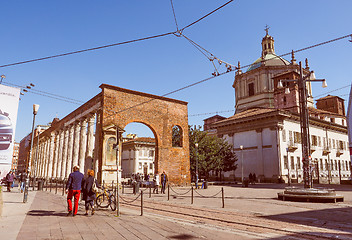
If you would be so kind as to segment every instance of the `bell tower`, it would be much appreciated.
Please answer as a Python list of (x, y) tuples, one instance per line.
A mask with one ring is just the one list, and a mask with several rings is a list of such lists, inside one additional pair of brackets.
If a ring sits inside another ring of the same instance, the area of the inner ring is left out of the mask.
[(265, 32), (266, 30), (266, 34), (265, 36), (262, 40), (262, 58), (266, 57), (264, 56), (270, 53), (273, 54), (275, 54), (274, 45), (274, 41), (273, 37), (268, 34), (269, 27), (266, 24)]

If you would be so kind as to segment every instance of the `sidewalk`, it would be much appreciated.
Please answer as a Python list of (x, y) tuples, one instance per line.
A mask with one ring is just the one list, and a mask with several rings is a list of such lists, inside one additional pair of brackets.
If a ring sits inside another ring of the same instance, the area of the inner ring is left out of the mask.
[(212, 226), (200, 225), (199, 223), (185, 220), (145, 213), (144, 216), (140, 216), (140, 212), (124, 208), (121, 213), (121, 217), (117, 217), (109, 210), (99, 209), (94, 216), (84, 216), (84, 206), (81, 202), (78, 214), (74, 217), (66, 217), (67, 210), (66, 197), (60, 194), (56, 194), (44, 191), (30, 192), (29, 198), (29, 202), (25, 204), (22, 203), (22, 194), (15, 190), (12, 192), (3, 192), (4, 206), (3, 216), (0, 221), (1, 229), (0, 235), (2, 239), (24, 239), (28, 240), (35, 239), (112, 239), (254, 239), (241, 232), (236, 233), (225, 229), (216, 229)]
[(2, 196), (0, 202), (2, 208), (0, 222), (0, 233), (1, 239), (16, 239), (17, 236), (26, 217), (26, 214), (29, 210), (36, 196), (36, 192), (29, 191), (28, 198), (28, 202), (23, 204), (23, 194), (17, 188), (13, 188), (11, 192), (6, 192), (6, 186), (2, 188), (5, 192), (0, 193)]

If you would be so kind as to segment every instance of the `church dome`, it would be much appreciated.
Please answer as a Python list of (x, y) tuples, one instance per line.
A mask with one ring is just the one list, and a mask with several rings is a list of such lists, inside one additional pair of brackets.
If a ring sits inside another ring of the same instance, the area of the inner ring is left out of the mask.
[(290, 62), (272, 53), (267, 53), (263, 58), (261, 57), (256, 60), (247, 70), (247, 72), (258, 68), (262, 66), (281, 66), (290, 65)]

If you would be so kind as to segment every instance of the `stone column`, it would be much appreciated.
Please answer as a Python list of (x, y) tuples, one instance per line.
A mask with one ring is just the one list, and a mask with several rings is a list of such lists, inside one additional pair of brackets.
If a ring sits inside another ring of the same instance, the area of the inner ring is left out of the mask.
[(58, 149), (57, 166), (57, 178), (60, 178), (61, 180), (61, 175), (62, 175), (61, 171), (62, 167), (61, 168), (62, 162), (62, 155), (63, 141), (63, 137), (64, 131), (62, 129), (59, 131), (58, 138), (59, 136), (58, 145)]
[(80, 131), (80, 135), (79, 152), (79, 161), (80, 173), (81, 171), (84, 175), (85, 173), (85, 156), (87, 144), (87, 119), (85, 119), (81, 121)]
[(61, 168), (61, 177), (62, 179), (66, 177), (66, 173), (67, 157), (67, 148), (69, 135), (69, 131), (67, 128), (63, 130), (63, 138), (62, 153), (61, 157), (62, 161)]
[(55, 146), (54, 153), (53, 168), (53, 177), (56, 178), (57, 176), (57, 165), (58, 159), (59, 143), (59, 134), (57, 131), (56, 136)]
[(79, 122), (75, 122), (74, 129), (74, 136), (73, 153), (72, 162), (73, 166), (77, 166), (78, 165), (79, 153), (80, 145), (79, 147), (80, 141), (80, 124)]
[(69, 132), (67, 148), (67, 155), (66, 172), (66, 177), (68, 177), (71, 172), (72, 164), (72, 157), (73, 145), (73, 141), (74, 129), (72, 124), (70, 127), (69, 125)]
[(51, 178), (52, 176), (53, 161), (54, 157), (54, 150), (55, 144), (54, 146), (55, 134), (53, 133), (51, 133), (50, 142), (50, 152), (49, 150), (50, 154), (48, 160), (49, 160), (47, 174), (48, 172), (48, 178)]
[(50, 139), (48, 139), (46, 138), (44, 142), (45, 143), (44, 146), (45, 152), (44, 156), (43, 177), (45, 178), (47, 177), (48, 161), (49, 163), (48, 159), (50, 155), (49, 153)]
[(86, 161), (85, 166), (85, 171), (86, 173), (87, 169), (93, 169), (93, 159), (94, 141), (94, 130), (95, 114), (91, 114), (88, 119), (88, 123), (87, 140), (87, 146), (85, 160)]
[(43, 162), (44, 160), (44, 145), (43, 138), (40, 142), (39, 147), (38, 164), (38, 172), (37, 177), (42, 177)]
[[(96, 124), (95, 139), (95, 143), (94, 164), (95, 178), (98, 179), (99, 175), (98, 176), (99, 168), (99, 162), (101, 154), (100, 153), (99, 147), (104, 147), (99, 145), (102, 137), (102, 130), (101, 121), (100, 117), (102, 113), (100, 111), (96, 113)], [(100, 175), (100, 179), (101, 181), (101, 177)]]

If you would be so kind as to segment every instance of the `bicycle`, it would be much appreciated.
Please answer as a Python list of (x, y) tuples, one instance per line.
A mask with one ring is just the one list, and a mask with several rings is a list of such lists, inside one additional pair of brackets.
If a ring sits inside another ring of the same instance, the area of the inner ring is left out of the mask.
[(99, 207), (104, 208), (108, 208), (110, 205), (111, 210), (114, 211), (116, 210), (116, 199), (114, 193), (107, 189), (103, 187), (102, 188), (103, 192), (101, 193), (97, 193), (96, 201), (96, 205)]

